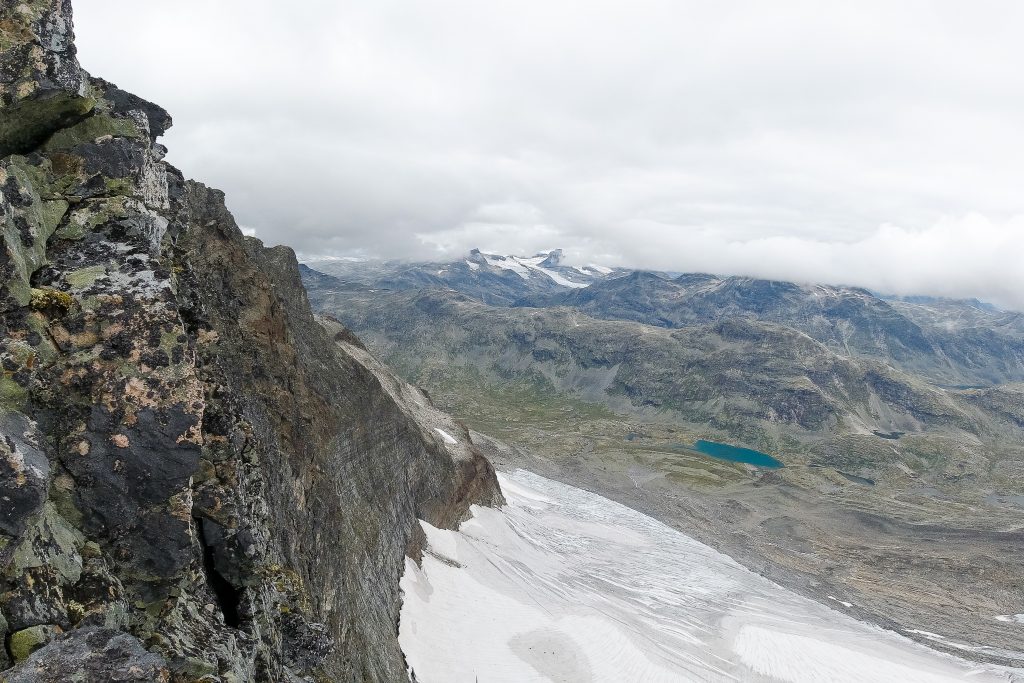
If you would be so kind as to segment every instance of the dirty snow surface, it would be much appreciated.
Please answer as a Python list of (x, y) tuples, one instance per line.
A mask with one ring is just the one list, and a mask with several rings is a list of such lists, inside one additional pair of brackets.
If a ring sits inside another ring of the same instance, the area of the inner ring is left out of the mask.
[(1024, 681), (1019, 672), (972, 664), (930, 650), (897, 634), (874, 627), (792, 593), (747, 570), (728, 557), (640, 513), (599, 496), (519, 470), (499, 477), (509, 505), (499, 510), (474, 507), (474, 516), (455, 533), (423, 525), (429, 539), (421, 568), (408, 559), (402, 585), (405, 596), (400, 622), (400, 641), (412, 670), (421, 683), (633, 682), (684, 681), (889, 681), (902, 683), (952, 681)]
[(434, 429), (442, 438), (447, 444), (453, 445), (458, 443), (457, 439), (443, 429), (435, 427)]

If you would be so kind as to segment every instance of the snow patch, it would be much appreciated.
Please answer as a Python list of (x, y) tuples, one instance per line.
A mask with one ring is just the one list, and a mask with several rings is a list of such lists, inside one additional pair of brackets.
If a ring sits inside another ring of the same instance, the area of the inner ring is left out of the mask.
[(798, 683), (809, 681), (829, 681), (835, 683), (858, 683), (863, 681), (892, 682), (942, 683), (953, 679), (943, 673), (924, 670), (916, 666), (878, 657), (869, 650), (859, 650), (805, 634), (793, 634), (751, 625), (743, 625), (733, 644), (733, 650), (753, 671), (776, 680)]
[(541, 273), (553, 280), (557, 284), (571, 288), (584, 288), (588, 286), (587, 284), (579, 283), (569, 280), (552, 270), (539, 266), (548, 258), (548, 254), (540, 254), (530, 258), (511, 257), (523, 266)]
[(470, 270), (475, 271), (479, 270), (480, 265), (476, 263), (468, 260), (464, 261), (470, 269)]
[(579, 288), (586, 288), (589, 284), (575, 282), (571, 281), (554, 271), (538, 266), (530, 266), (534, 269), (546, 275), (558, 284), (567, 287), (576, 289)]
[(458, 440), (444, 430), (440, 428), (435, 427), (434, 431), (438, 433), (447, 444), (452, 445), (457, 444)]
[(555, 271), (538, 265), (548, 258), (549, 254), (540, 254), (536, 256), (527, 258), (512, 256), (505, 256), (481, 253), (481, 255), (489, 265), (515, 272), (524, 279), (529, 279), (532, 270), (538, 272), (546, 276), (559, 285), (571, 288), (586, 288), (588, 284), (574, 282), (564, 277)]
[(835, 601), (847, 608), (852, 608), (852, 603), (840, 600), (834, 596), (828, 595), (828, 599)]
[(517, 260), (513, 257), (506, 257), (487, 254), (481, 254), (488, 265), (499, 268), (512, 271), (524, 279), (529, 279), (530, 275), (529, 269), (524, 266)]
[(910, 629), (905, 632), (914, 634), (921, 635), (927, 638), (935, 640), (945, 640), (944, 636), (931, 632), (923, 630), (917, 629)]

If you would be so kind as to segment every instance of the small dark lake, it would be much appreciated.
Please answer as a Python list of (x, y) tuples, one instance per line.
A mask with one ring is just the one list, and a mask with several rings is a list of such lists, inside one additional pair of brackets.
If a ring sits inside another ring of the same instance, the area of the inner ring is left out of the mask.
[(767, 454), (755, 450), (704, 440), (697, 440), (692, 449), (707, 456), (724, 460), (749, 464), (759, 467), (772, 468), (780, 468), (784, 466), (782, 462)]

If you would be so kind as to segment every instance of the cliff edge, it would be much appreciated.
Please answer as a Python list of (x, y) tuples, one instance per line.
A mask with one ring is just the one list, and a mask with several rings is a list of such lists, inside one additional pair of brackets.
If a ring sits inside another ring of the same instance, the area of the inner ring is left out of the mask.
[(403, 557), (417, 550), (417, 517), (448, 529), (457, 526), (472, 505), (503, 502), (493, 470), (463, 429), (429, 407), (429, 398), (393, 377), (336, 323), (313, 319), (292, 251), (242, 236), (218, 191), (188, 180), (166, 162), (158, 138), (172, 123), (166, 111), (81, 70), (75, 55), (69, 0), (5, 1), (0, 9), (0, 557), (0, 681), (391, 681), (408, 679), (397, 635)]

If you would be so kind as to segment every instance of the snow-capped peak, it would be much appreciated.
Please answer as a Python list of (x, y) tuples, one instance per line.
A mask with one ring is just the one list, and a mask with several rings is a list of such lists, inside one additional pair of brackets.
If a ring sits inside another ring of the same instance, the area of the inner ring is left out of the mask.
[(598, 280), (603, 279), (612, 273), (614, 269), (594, 264), (582, 266), (570, 266), (564, 263), (564, 252), (560, 249), (541, 251), (529, 257), (500, 254), (473, 249), (466, 261), (471, 270), (478, 270), (472, 265), (485, 266), (514, 272), (526, 281), (534, 277), (542, 276), (561, 286), (571, 288), (583, 288)]
[(560, 286), (571, 288), (586, 288), (590, 283), (572, 279), (568, 274), (574, 270), (561, 266), (561, 261), (563, 253), (561, 249), (557, 249), (545, 252), (540, 252), (531, 257), (524, 257), (489, 253), (474, 249), (470, 254), (470, 260), (478, 264), (481, 260), (489, 266), (496, 268), (512, 271), (524, 279), (529, 280), (537, 274), (548, 278)]

